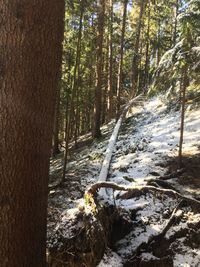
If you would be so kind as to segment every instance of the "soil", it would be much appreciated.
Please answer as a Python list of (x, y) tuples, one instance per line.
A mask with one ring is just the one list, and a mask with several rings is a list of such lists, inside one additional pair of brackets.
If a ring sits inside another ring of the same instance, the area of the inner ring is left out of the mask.
[[(89, 137), (80, 142), (79, 147), (71, 156), (66, 175), (66, 180), (62, 187), (57, 185), (62, 174), (62, 153), (55, 158), (51, 160), (50, 185), (48, 216), (48, 236), (47, 245), (49, 256), (49, 267), (97, 267), (113, 267), (161, 267), (200, 267), (200, 206), (186, 203), (178, 210), (172, 225), (164, 235), (160, 237), (159, 233), (165, 226), (177, 205), (182, 200), (162, 194), (154, 194), (150, 192), (141, 196), (135, 197), (125, 200), (116, 199), (115, 192), (107, 203), (99, 198), (95, 200), (99, 210), (94, 209), (94, 204), (87, 205), (81, 200), (88, 185), (96, 182), (100, 167), (100, 163), (103, 158), (104, 148), (111, 131), (111, 126), (99, 143), (97, 152), (93, 152), (94, 145)], [(200, 153), (195, 153), (191, 150), (184, 152), (181, 169), (179, 174), (178, 157), (163, 157), (159, 164), (161, 168), (166, 169), (164, 176), (169, 176), (169, 179), (164, 179), (156, 169), (149, 172), (152, 177), (151, 182), (158, 185), (162, 188), (168, 188), (200, 201)], [(131, 129), (131, 118), (122, 129), (122, 137)], [(120, 258), (120, 264), (113, 263), (112, 254)], [(134, 178), (126, 177), (127, 182), (134, 182)], [(126, 175), (127, 167), (121, 166), (122, 170)], [(107, 250), (109, 256), (101, 261)], [(138, 149), (134, 147), (133, 153)], [(124, 154), (131, 152), (125, 150)], [(170, 177), (172, 173), (178, 174)], [(115, 152), (120, 153), (120, 149)]]

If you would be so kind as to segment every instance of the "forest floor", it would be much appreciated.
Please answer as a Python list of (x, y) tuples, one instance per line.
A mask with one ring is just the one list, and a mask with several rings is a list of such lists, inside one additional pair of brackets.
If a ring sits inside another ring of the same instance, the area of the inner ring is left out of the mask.
[[(183, 163), (181, 168), (178, 167), (178, 151), (180, 120), (180, 111), (175, 107), (170, 107), (163, 102), (161, 98), (155, 98), (146, 102), (143, 106), (134, 108), (125, 120), (120, 131), (112, 159), (108, 180), (120, 185), (133, 186), (154, 185), (174, 190), (187, 197), (200, 200), (200, 108), (187, 106), (183, 150)], [(112, 231), (112, 241), (105, 251), (104, 255), (97, 267), (146, 266), (155, 266), (196, 267), (200, 266), (200, 205), (193, 207), (185, 205), (179, 205), (180, 199), (165, 195), (149, 192), (141, 196), (127, 199), (116, 198), (119, 192), (109, 193), (113, 190), (108, 189), (109, 203), (126, 213), (128, 224), (124, 228), (121, 221), (115, 222)], [(62, 187), (50, 189), (48, 215), (48, 247), (58, 246), (59, 240), (55, 238), (64, 222), (69, 217), (68, 212), (82, 203), (85, 190), (88, 186), (98, 181), (98, 177), (108, 141), (115, 123), (113, 121), (102, 128), (103, 135), (101, 140), (91, 142), (89, 136), (81, 137), (80, 142), (89, 144), (74, 151), (67, 166), (66, 179)], [(50, 188), (60, 179), (62, 171), (62, 153), (51, 161), (50, 176)], [(174, 211), (176, 213), (175, 220), (161, 239), (156, 238), (165, 227)], [(67, 234), (67, 228), (62, 235)], [(77, 266), (87, 266), (85, 263)], [(69, 266), (63, 264), (57, 266)]]

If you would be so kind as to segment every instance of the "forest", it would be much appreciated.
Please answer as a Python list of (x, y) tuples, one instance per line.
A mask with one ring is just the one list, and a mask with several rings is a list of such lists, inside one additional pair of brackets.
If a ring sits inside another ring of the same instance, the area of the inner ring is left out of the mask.
[(1, 19), (0, 36), (0, 153), (0, 267), (182, 267), (200, 267), (200, 0), (54, 0), (10, 1), (0, 0), (0, 15)]

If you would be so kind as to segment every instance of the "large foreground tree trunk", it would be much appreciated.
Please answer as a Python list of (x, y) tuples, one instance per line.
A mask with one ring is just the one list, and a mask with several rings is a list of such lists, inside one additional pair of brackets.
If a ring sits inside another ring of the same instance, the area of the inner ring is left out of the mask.
[(0, 32), (0, 43), (1, 47), (0, 62), (0, 151), (0, 244), (0, 267), (41, 267), (46, 266), (46, 224), (47, 194), (49, 159), (51, 147), (56, 86), (58, 81), (61, 58), (61, 45), (63, 29), (64, 1), (49, 0), (38, 0), (26, 1), (14, 0), (10, 1), (0, 0), (1, 25)]

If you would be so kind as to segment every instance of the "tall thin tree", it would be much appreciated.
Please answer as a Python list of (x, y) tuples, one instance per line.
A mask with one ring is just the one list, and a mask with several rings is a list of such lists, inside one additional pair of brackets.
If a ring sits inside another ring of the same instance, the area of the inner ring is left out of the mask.
[(111, 119), (113, 116), (113, 0), (110, 0), (109, 3), (109, 41), (109, 47), (108, 58), (109, 62), (108, 67), (109, 65), (108, 76), (108, 97), (107, 104), (108, 116), (108, 120), (112, 120)]
[(123, 5), (123, 13), (122, 28), (121, 33), (120, 50), (120, 57), (118, 71), (117, 88), (117, 115), (119, 115), (120, 107), (120, 102), (122, 86), (122, 74), (123, 68), (124, 50), (124, 44), (125, 32), (126, 26), (127, 8), (128, 0), (124, 0)]
[(93, 138), (98, 138), (101, 136), (101, 132), (100, 128), (101, 124), (102, 101), (102, 80), (103, 60), (103, 42), (104, 32), (105, 12), (105, 0), (99, 0), (98, 7), (98, 22), (97, 37), (97, 41), (96, 45), (97, 45), (96, 66), (96, 78), (95, 93), (94, 114)]
[[(78, 36), (76, 50), (76, 56), (73, 75), (72, 91), (70, 101), (70, 110), (68, 115), (67, 113), (65, 114), (69, 116), (66, 118), (65, 133), (65, 146), (64, 159), (63, 170), (62, 181), (60, 182), (64, 182), (65, 178), (66, 168), (67, 164), (67, 160), (69, 151), (70, 131), (72, 127), (71, 127), (73, 122), (73, 118), (76, 119), (75, 108), (74, 103), (75, 105), (75, 99), (77, 91), (78, 82), (77, 73), (79, 69), (81, 53), (81, 45), (82, 31), (83, 21), (84, 7), (84, 3), (82, 0), (80, 3), (80, 12), (79, 23)], [(76, 131), (76, 126), (75, 129)]]
[(134, 53), (132, 61), (132, 96), (136, 95), (137, 91), (138, 73), (138, 54), (140, 46), (140, 38), (142, 26), (143, 18), (146, 2), (146, 0), (140, 0), (139, 7), (140, 5), (140, 9), (139, 16), (137, 22), (135, 38), (134, 51)]

